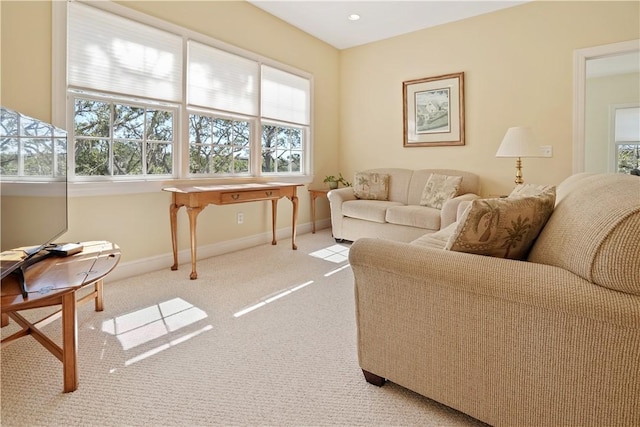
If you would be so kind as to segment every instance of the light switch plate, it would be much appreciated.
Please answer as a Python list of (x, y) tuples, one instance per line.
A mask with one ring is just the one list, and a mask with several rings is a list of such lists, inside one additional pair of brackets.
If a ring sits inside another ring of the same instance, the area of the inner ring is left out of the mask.
[(553, 155), (553, 150), (551, 145), (547, 145), (543, 146), (540, 146), (540, 153), (542, 157), (552, 157)]

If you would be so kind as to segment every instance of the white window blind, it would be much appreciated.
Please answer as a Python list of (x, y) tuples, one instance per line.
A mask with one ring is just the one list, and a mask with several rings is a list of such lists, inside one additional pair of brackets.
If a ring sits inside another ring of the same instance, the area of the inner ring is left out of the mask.
[(68, 27), (68, 84), (76, 87), (170, 101), (180, 101), (182, 97), (182, 37), (78, 2), (69, 2)]
[(259, 78), (259, 66), (257, 62), (193, 41), (189, 41), (187, 68), (188, 78), (187, 101), (189, 105), (193, 105), (254, 116), (258, 114)]
[(615, 110), (615, 142), (636, 142), (640, 141), (640, 108), (637, 107), (633, 108), (620, 108)]
[(310, 125), (310, 89), (311, 85), (310, 80), (263, 64), (262, 69), (262, 117), (305, 125)]

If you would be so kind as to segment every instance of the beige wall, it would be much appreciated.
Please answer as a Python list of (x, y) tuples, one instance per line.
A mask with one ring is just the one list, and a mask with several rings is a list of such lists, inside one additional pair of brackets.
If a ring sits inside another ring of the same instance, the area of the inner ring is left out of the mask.
[(609, 166), (612, 160), (611, 137), (609, 126), (610, 122), (611, 105), (630, 104), (640, 105), (640, 74), (636, 73), (587, 79), (586, 84), (585, 132), (585, 172), (609, 172)]
[[(316, 182), (319, 187), (325, 175), (334, 173), (338, 160), (338, 133), (339, 51), (245, 2), (163, 1), (123, 2), (123, 5), (210, 36), (222, 41), (314, 74), (315, 88), (313, 111), (315, 149), (313, 155)], [(15, 2), (3, 0), (1, 4), (1, 104), (44, 121), (52, 121), (51, 100), (52, 83), (51, 50), (51, 2)], [(132, 195), (70, 198), (69, 231), (60, 239), (71, 241), (104, 239), (121, 245), (124, 262), (165, 255), (171, 252), (168, 211), (170, 194), (162, 192)], [(223, 241), (245, 238), (271, 231), (270, 205), (266, 202), (208, 208), (198, 217), (198, 245), (208, 245)], [(299, 187), (299, 225), (310, 222), (309, 197), (305, 187)], [(290, 228), (292, 208), (288, 199), (279, 201), (278, 228)], [(186, 215), (182, 209), (179, 215), (180, 249), (188, 248), (188, 224)], [(328, 203), (318, 202), (319, 218), (328, 218)], [(244, 214), (244, 224), (236, 225), (236, 214), (241, 210)]]
[(47, 2), (12, 2), (1, 1), (0, 6), (0, 39), (1, 43), (0, 56), (0, 102), (4, 106), (47, 122), (51, 122), (51, 31), (52, 27), (51, 14), (51, 5)]
[[(386, 166), (415, 168), (440, 167), (469, 170), (480, 174), (483, 195), (506, 193), (513, 187), (515, 159), (495, 158), (495, 153), (507, 129), (512, 126), (528, 125), (534, 129), (541, 145), (553, 145), (553, 157), (549, 159), (523, 159), (525, 183), (556, 184), (572, 173), (573, 54), (575, 49), (640, 38), (640, 2), (602, 2), (535, 2), (350, 49), (341, 52), (341, 93), (340, 168), (346, 176), (365, 168)], [(466, 124), (466, 146), (403, 148), (402, 81), (447, 74), (465, 72)]]

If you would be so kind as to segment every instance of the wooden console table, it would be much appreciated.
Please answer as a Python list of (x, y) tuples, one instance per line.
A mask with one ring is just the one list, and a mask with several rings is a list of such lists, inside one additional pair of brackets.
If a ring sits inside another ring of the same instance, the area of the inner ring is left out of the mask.
[(328, 188), (320, 189), (315, 189), (309, 188), (308, 190), (310, 194), (311, 204), (311, 210), (312, 232), (313, 235), (316, 231), (316, 197), (322, 197), (326, 198), (329, 191), (332, 191)]
[[(98, 241), (94, 242), (83, 242), (83, 252), (67, 257), (52, 256), (42, 260), (26, 269), (25, 274), (27, 297), (23, 298), (18, 280), (11, 274), (1, 280), (1, 300), (2, 326), (7, 326), (11, 317), (22, 329), (2, 340), (0, 344), (2, 348), (18, 338), (31, 335), (50, 352), (63, 363), (63, 392), (71, 392), (77, 389), (78, 385), (77, 352), (78, 348), (77, 335), (77, 306), (93, 299), (96, 311), (103, 311), (103, 278), (119, 263), (120, 253), (119, 247), (109, 242)], [(61, 309), (50, 315), (33, 323), (26, 320), (18, 311), (61, 304)], [(59, 346), (39, 329), (62, 316), (62, 347)], [(75, 292), (93, 283), (94, 290), (78, 300)]]
[(173, 256), (174, 262), (170, 270), (178, 270), (177, 225), (177, 212), (184, 205), (189, 218), (191, 259), (192, 269), (190, 279), (197, 280), (196, 261), (196, 222), (198, 214), (209, 204), (222, 205), (270, 200), (272, 204), (272, 244), (276, 245), (277, 200), (284, 197), (288, 198), (293, 204), (292, 226), (292, 249), (298, 249), (295, 242), (298, 205), (297, 187), (303, 184), (287, 183), (252, 183), (248, 184), (215, 185), (207, 186), (186, 186), (163, 188), (163, 190), (172, 193), (172, 203), (170, 207), (170, 218)]

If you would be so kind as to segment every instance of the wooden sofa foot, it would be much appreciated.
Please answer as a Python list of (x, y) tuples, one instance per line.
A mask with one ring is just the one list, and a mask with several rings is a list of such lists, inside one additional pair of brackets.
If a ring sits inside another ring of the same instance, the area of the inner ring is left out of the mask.
[(362, 371), (367, 382), (374, 385), (379, 387), (383, 386), (385, 382), (385, 378), (379, 376), (363, 369), (362, 370)]

